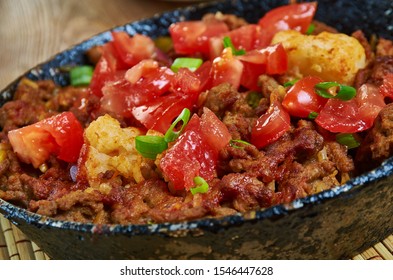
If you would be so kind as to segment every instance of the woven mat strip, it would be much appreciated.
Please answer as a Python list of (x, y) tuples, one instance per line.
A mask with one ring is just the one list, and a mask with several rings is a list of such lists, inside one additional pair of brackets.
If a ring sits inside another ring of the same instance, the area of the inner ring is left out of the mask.
[[(8, 249), (4, 234), (2, 228), (1, 224), (1, 220), (0, 221), (0, 260), (8, 260), (9, 258)], [(0, 217), (0, 219), (2, 219), (4, 218)]]
[[(26, 238), (22, 232), (15, 226), (2, 216), (0, 214), (0, 260), (49, 260), (50, 258), (33, 242)], [(352, 258), (354, 260), (393, 260), (393, 234), (381, 242), (366, 250), (362, 253)]]
[(19, 256), (21, 260), (28, 260), (35, 259), (35, 257), (31, 242), (30, 240), (26, 238), (24, 234), (14, 225), (12, 225), (12, 228), (14, 236), (15, 241), (19, 255)]
[(389, 249), (390, 253), (392, 253), (393, 255), (393, 235), (391, 235), (383, 241), (383, 243), (385, 246), (386, 247)]
[(32, 248), (34, 252), (34, 256), (36, 260), (49, 260), (49, 257), (44, 253), (42, 249), (37, 246), (34, 242), (31, 242)]
[(11, 260), (18, 260), (20, 259), (14, 236), (12, 227), (10, 222), (4, 218), (2, 217), (0, 221), (1, 226), (2, 230), (7, 246), (9, 258)]

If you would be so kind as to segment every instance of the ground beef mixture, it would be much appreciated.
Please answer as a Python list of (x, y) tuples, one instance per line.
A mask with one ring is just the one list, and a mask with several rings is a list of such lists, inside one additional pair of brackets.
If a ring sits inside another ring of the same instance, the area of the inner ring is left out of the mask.
[[(96, 179), (102, 183), (99, 190), (91, 187), (81, 171), (77, 181), (73, 173), (76, 166), (51, 157), (42, 171), (19, 161), (8, 142), (7, 133), (11, 130), (25, 126), (64, 111), (72, 111), (85, 128), (97, 117), (110, 113), (100, 107), (98, 98), (89, 94), (85, 88), (67, 87), (60, 88), (50, 81), (34, 81), (22, 79), (12, 100), (0, 108), (1, 143), (0, 164), (0, 198), (37, 213), (58, 219), (99, 223), (139, 224), (183, 221), (207, 217), (219, 217), (231, 214), (269, 207), (281, 203), (286, 203), (340, 185), (353, 176), (377, 166), (393, 153), (393, 105), (388, 105), (380, 113), (372, 129), (360, 134), (361, 146), (357, 149), (348, 151), (347, 147), (336, 142), (334, 135), (316, 126), (312, 120), (292, 119), (291, 128), (275, 142), (262, 149), (258, 149), (253, 145), (242, 142), (226, 146), (219, 154), (217, 177), (210, 181), (208, 193), (194, 195), (184, 192), (171, 190), (160, 173), (154, 166), (153, 161), (145, 161), (141, 169), (144, 180), (139, 182), (111, 171), (98, 174)], [(201, 94), (199, 98), (200, 108), (207, 107), (227, 126), (232, 138), (250, 141), (250, 129), (259, 117), (267, 111), (272, 97), (282, 95), (281, 81), (289, 78), (284, 76), (272, 77), (263, 75), (258, 79), (262, 93), (256, 105), (249, 102), (250, 93), (239, 92), (228, 83), (224, 83)], [(385, 75), (393, 72), (393, 46), (390, 40), (379, 39), (374, 48), (360, 31), (352, 35), (359, 40), (366, 50), (368, 66), (356, 75), (355, 86), (367, 83), (380, 86)], [(218, 14), (205, 16), (204, 20), (221, 19), (233, 28), (245, 25), (244, 20), (231, 16)], [(336, 30), (317, 22), (317, 33)], [(126, 122), (117, 116), (122, 127), (126, 126)], [(99, 56), (99, 50), (94, 49), (94, 56)], [(92, 61), (98, 61), (97, 57), (92, 57)], [(202, 114), (202, 109), (197, 113)]]

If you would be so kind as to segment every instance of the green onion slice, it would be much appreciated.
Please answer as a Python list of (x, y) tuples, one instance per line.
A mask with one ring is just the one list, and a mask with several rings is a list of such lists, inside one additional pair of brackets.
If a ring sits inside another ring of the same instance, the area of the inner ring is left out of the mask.
[(155, 159), (157, 155), (161, 153), (168, 148), (168, 145), (164, 138), (165, 137), (160, 136), (148, 135), (140, 135), (135, 138), (135, 146), (138, 152), (144, 157), (152, 159)]
[(244, 55), (246, 53), (245, 50), (241, 49), (237, 50), (233, 44), (230, 37), (226, 36), (223, 38), (223, 42), (224, 48), (228, 48), (228, 47), (232, 49), (232, 53), (237, 56), (240, 55)]
[(341, 144), (347, 146), (349, 150), (350, 149), (358, 147), (360, 144), (360, 142), (354, 134), (350, 133), (338, 133), (336, 136), (336, 141)]
[(201, 177), (199, 176), (195, 176), (193, 180), (195, 185), (196, 186), (190, 189), (190, 190), (193, 195), (194, 195), (197, 193), (205, 193), (208, 191), (209, 187), (208, 183)]
[(293, 86), (298, 80), (299, 82), (299, 79), (295, 79), (290, 81), (289, 81), (283, 84), (284, 87), (288, 87)]
[(318, 115), (318, 113), (316, 112), (310, 112), (308, 116), (309, 119), (315, 119)]
[[(322, 82), (315, 85), (315, 89), (316, 93), (322, 97), (327, 98), (335, 98), (340, 99), (345, 101), (350, 100), (356, 95), (356, 89), (352, 87), (348, 86), (342, 85), (336, 82)], [(334, 87), (338, 87), (340, 89), (339, 90), (336, 95), (331, 94), (328, 90)]]
[(244, 147), (237, 145), (239, 143), (245, 145), (252, 145), (248, 142), (240, 139), (233, 139), (229, 141), (231, 142), (230, 143), (231, 147), (241, 149)]
[(315, 29), (315, 26), (312, 22), (308, 27), (308, 28), (305, 33), (307, 35), (311, 35)]
[(73, 67), (70, 71), (70, 82), (72, 86), (86, 86), (90, 84), (93, 74), (94, 68), (91, 66), (86, 65), (84, 66), (79, 66)]
[(176, 73), (178, 72), (180, 68), (187, 68), (192, 71), (194, 71), (200, 67), (202, 65), (203, 61), (203, 60), (199, 58), (180, 57), (175, 59), (171, 66), (171, 70)]
[[(164, 139), (167, 143), (171, 142), (177, 139), (187, 124), (190, 118), (190, 116), (191, 114), (189, 109), (185, 108), (184, 108), (180, 114), (171, 125), (165, 134)], [(174, 131), (179, 122), (182, 122), (182, 125), (179, 131)]]

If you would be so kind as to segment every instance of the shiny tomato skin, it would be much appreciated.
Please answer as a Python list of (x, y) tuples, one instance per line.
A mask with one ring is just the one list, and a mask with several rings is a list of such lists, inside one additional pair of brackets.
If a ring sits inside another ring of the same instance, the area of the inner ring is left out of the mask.
[(384, 102), (384, 97), (376, 86), (369, 84), (363, 84), (357, 91), (356, 101), (359, 107), (359, 113), (360, 117), (367, 125), (367, 129), (373, 126), (375, 120), (379, 113), (386, 105), (385, 100)]
[(220, 36), (214, 37), (209, 40), (210, 54), (210, 58), (213, 59), (219, 56), (224, 48), (223, 43), (223, 37), (229, 37), (234, 46), (236, 50), (243, 50), (247, 51), (252, 50), (256, 48), (260, 45), (260, 39), (261, 33), (260, 31), (261, 27), (256, 24), (248, 24), (232, 30)]
[(383, 82), (381, 86), (379, 88), (380, 93), (386, 98), (388, 98), (391, 100), (393, 100), (393, 73), (390, 73), (384, 76), (386, 77), (383, 78)]
[(244, 87), (250, 90), (259, 91), (260, 87), (258, 83), (259, 76), (266, 73), (266, 64), (259, 64), (251, 63), (244, 61), (243, 62), (243, 71), (241, 77), (240, 84)]
[(329, 131), (336, 133), (355, 133), (371, 128), (375, 119), (380, 111), (385, 105), (383, 95), (381, 95), (378, 88), (369, 84), (363, 84), (357, 91), (356, 97), (348, 101), (344, 101), (337, 99), (329, 99), (315, 120), (318, 125)]
[(84, 130), (80, 123), (76, 118), (74, 114), (70, 112), (64, 112), (53, 117), (48, 118), (36, 124), (36, 126), (41, 126), (45, 131), (49, 132), (54, 139), (59, 148), (57, 153), (57, 157), (62, 160), (68, 162), (74, 162), (78, 159), (80, 150), (84, 141), (83, 138), (83, 134)]
[(266, 74), (271, 75), (282, 74), (286, 72), (288, 67), (287, 56), (286, 52), (282, 44), (278, 44), (264, 48), (252, 50), (243, 55), (237, 57), (242, 62), (244, 67), (243, 72), (240, 83), (245, 87), (251, 90), (259, 90), (258, 82), (259, 75)]
[(290, 129), (290, 116), (278, 101), (274, 101), (271, 105), (267, 112), (259, 117), (255, 125), (252, 129), (251, 136), (251, 143), (260, 149), (274, 142), (286, 132)]
[(133, 92), (134, 86), (125, 79), (118, 79), (117, 81), (111, 82), (106, 83), (102, 90), (103, 94), (100, 101), (101, 108), (102, 108), (106, 111), (114, 113), (119, 116), (128, 118), (133, 116), (131, 111), (138, 101), (138, 95), (129, 93)]
[(288, 63), (287, 54), (282, 44), (280, 43), (281, 44), (276, 44), (272, 46), (265, 48), (265, 50), (267, 53), (267, 60), (266, 73), (269, 75), (283, 74), (287, 71), (288, 67)]
[(137, 95), (137, 105), (142, 104), (162, 95), (167, 92), (170, 88), (175, 75), (169, 68), (165, 67), (160, 67), (155, 69), (154, 69), (139, 80), (134, 84), (134, 91), (136, 92), (131, 92), (132, 94)]
[(109, 42), (103, 46), (102, 50), (102, 54), (98, 62), (95, 67), (93, 74), (92, 79), (89, 86), (90, 91), (97, 96), (100, 97), (102, 96), (102, 89), (106, 82), (115, 80), (119, 76), (117, 70), (123, 67), (119, 65), (120, 63), (119, 59), (118, 59), (112, 42)]
[(226, 82), (231, 84), (236, 89), (239, 87), (241, 79), (244, 66), (243, 66), (242, 62), (233, 55), (231, 48), (227, 48), (223, 50), (223, 51), (221, 56), (216, 58), (213, 60), (211, 73), (212, 77), (212, 86), (217, 86), (221, 84)]
[(70, 112), (65, 112), (43, 120), (37, 123), (10, 131), (8, 137), (12, 147), (22, 161), (33, 165), (36, 169), (47, 160), (52, 154), (57, 156), (60, 159), (67, 162), (76, 162), (79, 156), (79, 153), (83, 143), (83, 129), (81, 125), (74, 115)]
[(308, 76), (297, 81), (294, 85), (290, 87), (285, 96), (282, 102), (283, 106), (289, 114), (293, 116), (302, 118), (306, 118), (313, 112), (318, 113), (328, 100), (320, 96), (316, 93), (314, 88), (316, 84), (324, 81), (317, 77), (312, 76)]
[(196, 68), (195, 72), (194, 72), (200, 81), (200, 88), (201, 92), (211, 88), (212, 86), (212, 77), (211, 73), (212, 69), (212, 63), (210, 60), (206, 60), (197, 70)]
[[(168, 149), (164, 156), (160, 161), (160, 167), (163, 173), (164, 178), (171, 183), (173, 189), (178, 190), (188, 190), (194, 186), (193, 179), (197, 176), (203, 175), (206, 181), (214, 176), (214, 169), (211, 167), (215, 166), (216, 158), (211, 158), (212, 150), (203, 139), (201, 132), (200, 119), (197, 115), (193, 115), (188, 124), (187, 128), (172, 147)], [(204, 166), (204, 171), (201, 173), (202, 165)]]
[(113, 42), (114, 48), (118, 56), (121, 60), (128, 68), (133, 66), (145, 59), (149, 59), (153, 57), (155, 50), (155, 45), (152, 39), (146, 36), (140, 34), (136, 34), (132, 37), (127, 33), (123, 31), (119, 31), (115, 32), (112, 32)]
[(19, 129), (13, 130), (8, 133), (8, 137), (11, 145), (14, 151), (22, 162), (29, 164), (32, 164), (36, 169), (47, 160), (48, 160), (51, 154), (55, 153), (57, 149), (55, 141), (51, 135), (46, 131), (42, 129), (38, 128), (33, 125), (30, 125)]
[[(132, 109), (136, 106), (140, 106), (150, 102), (169, 91), (172, 85), (172, 82), (174, 78), (174, 74), (168, 67), (158, 67), (154, 68), (149, 68), (147, 72), (142, 70), (142, 73), (133, 73), (133, 75), (140, 75), (139, 79), (134, 83), (131, 83), (123, 77), (114, 82), (107, 82), (102, 90), (103, 96), (101, 99), (101, 107), (108, 111), (127, 118), (132, 117)], [(137, 65), (133, 67), (139, 67)]]
[(188, 190), (194, 186), (193, 179), (197, 176), (203, 177), (207, 182), (216, 176), (216, 170), (219, 152), (224, 147), (228, 144), (231, 138), (227, 128), (210, 110), (205, 108), (201, 118), (194, 114), (187, 125), (185, 130), (172, 147), (168, 149), (164, 156), (160, 161), (160, 167), (163, 172), (164, 178), (169, 181), (175, 190)]
[(195, 72), (193, 72), (187, 68), (180, 68), (179, 70), (174, 77), (171, 82), (171, 86), (173, 91), (189, 95), (199, 94), (201, 91), (202, 82)]
[(145, 36), (137, 34), (132, 38), (125, 32), (119, 31), (117, 32), (112, 32), (113, 41), (111, 41), (103, 45), (100, 59), (95, 67), (89, 87), (90, 91), (98, 97), (102, 97), (102, 88), (104, 87), (105, 83), (115, 81), (122, 77), (128, 69), (143, 60), (151, 58), (153, 56), (155, 48), (154, 42), (149, 38)]
[(160, 132), (164, 134), (168, 129), (172, 123), (181, 112), (185, 108), (192, 109), (197, 100), (197, 96), (190, 96), (173, 93), (167, 95), (161, 96), (151, 101), (139, 106), (132, 108), (132, 114), (136, 120), (137, 120), (148, 129), (152, 129)]
[(261, 40), (262, 40), (261, 45), (266, 46), (270, 44), (271, 40), (276, 33), (283, 30), (287, 30), (291, 29), (296, 30), (300, 32), (305, 33), (311, 23), (316, 11), (317, 7), (317, 2), (311, 2), (309, 3), (305, 3), (291, 4), (279, 7), (272, 10), (268, 12), (260, 19), (258, 23), (262, 28), (264, 36)]
[(127, 70), (124, 77), (127, 81), (133, 84), (137, 83), (139, 80), (158, 68), (159, 66), (158, 62), (152, 59), (144, 59), (137, 64)]
[(174, 48), (176, 53), (186, 55), (193, 55), (199, 53), (207, 57), (209, 56), (210, 52), (209, 43), (209, 39), (213, 37), (219, 36), (229, 31), (228, 26), (224, 22), (220, 21), (212, 21), (208, 22), (200, 21), (186, 21), (182, 22), (173, 23), (169, 28), (169, 32), (173, 41)]
[(215, 152), (216, 151), (218, 157), (218, 152), (224, 148), (228, 144), (231, 139), (231, 135), (227, 127), (211, 110), (206, 107), (203, 108), (203, 113), (201, 117), (201, 126), (204, 137), (208, 142)]

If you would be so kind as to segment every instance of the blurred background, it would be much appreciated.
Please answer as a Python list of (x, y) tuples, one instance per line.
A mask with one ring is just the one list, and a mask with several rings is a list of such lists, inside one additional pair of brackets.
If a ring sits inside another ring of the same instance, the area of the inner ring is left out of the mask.
[(192, 3), (204, 1), (187, 1), (129, 0), (69, 0), (65, 1), (59, 0), (0, 0), (0, 89), (2, 89), (23, 73), (37, 64), (46, 60), (55, 54), (93, 35), (119, 25), (151, 16), (157, 13), (189, 5)]

